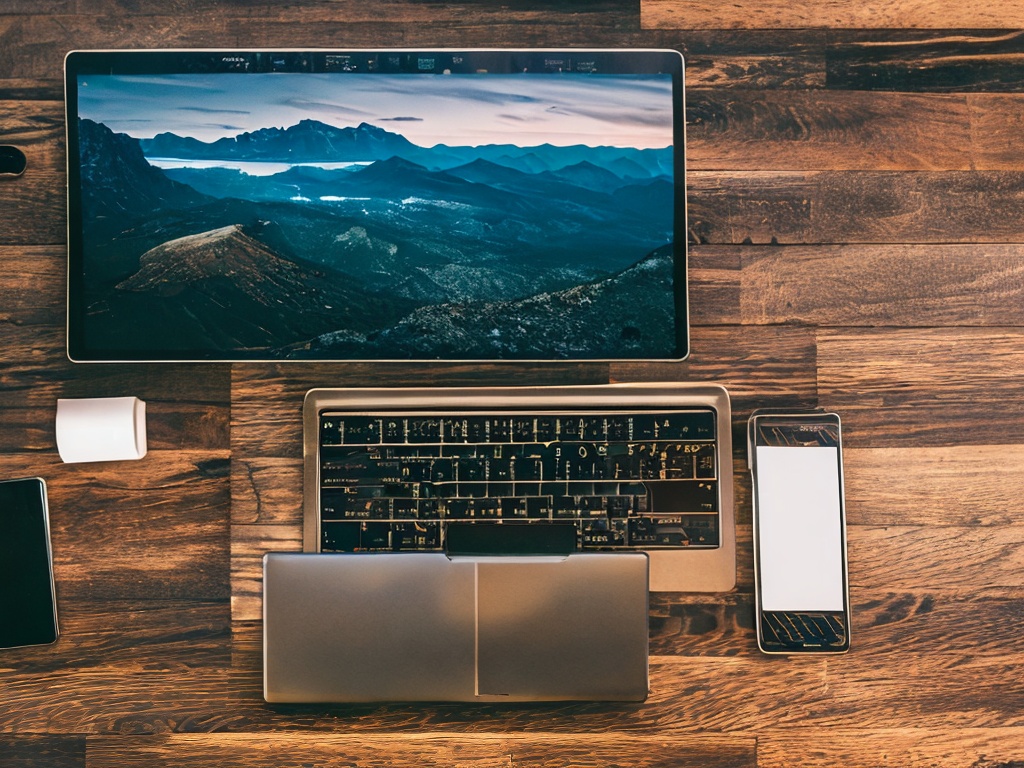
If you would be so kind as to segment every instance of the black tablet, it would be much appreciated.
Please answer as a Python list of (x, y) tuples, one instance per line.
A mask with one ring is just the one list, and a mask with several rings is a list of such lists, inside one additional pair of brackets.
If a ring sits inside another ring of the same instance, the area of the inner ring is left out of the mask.
[(683, 60), (676, 51), (626, 50), (74, 51), (66, 57), (69, 225), (68, 355), (74, 361), (392, 360), (560, 360), (681, 359), (688, 355)]

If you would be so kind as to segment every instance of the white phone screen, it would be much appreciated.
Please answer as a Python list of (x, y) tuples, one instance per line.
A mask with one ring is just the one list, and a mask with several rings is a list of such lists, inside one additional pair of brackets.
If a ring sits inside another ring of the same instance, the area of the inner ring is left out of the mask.
[(844, 578), (839, 453), (836, 447), (756, 446), (758, 482), (757, 494), (759, 579), (762, 611), (800, 612), (844, 611)]

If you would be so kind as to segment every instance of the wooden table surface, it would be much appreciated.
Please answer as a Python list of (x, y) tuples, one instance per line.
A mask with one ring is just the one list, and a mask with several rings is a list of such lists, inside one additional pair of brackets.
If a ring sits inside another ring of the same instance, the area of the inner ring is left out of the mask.
[[(0, 766), (13, 766), (486, 766), (1022, 766), (1024, 756), (1024, 6), (1014, 0), (760, 0), (496, 1), (344, 0), (4, 0), (0, 5), (0, 141), (24, 147), (30, 166), (22, 178), (0, 183), (0, 476), (42, 475), (48, 482), (62, 637), (54, 647), (0, 652)], [(64, 355), (65, 225), (62, 57), (74, 47), (270, 47), (584, 46), (677, 48), (687, 54), (692, 357), (682, 364), (427, 365), (72, 365)], [(733, 394), (739, 552), (737, 589), (730, 594), (652, 596), (650, 699), (642, 705), (267, 706), (261, 699), (259, 562), (263, 551), (300, 548), (301, 396), (310, 386), (607, 382), (662, 379), (722, 382)], [(845, 423), (853, 650), (839, 658), (769, 658), (757, 652), (752, 624), (751, 508), (742, 429), (752, 409), (783, 404), (837, 409)], [(136, 395), (149, 402), (149, 455), (141, 462), (63, 466), (56, 453), (53, 423), (57, 397)]]

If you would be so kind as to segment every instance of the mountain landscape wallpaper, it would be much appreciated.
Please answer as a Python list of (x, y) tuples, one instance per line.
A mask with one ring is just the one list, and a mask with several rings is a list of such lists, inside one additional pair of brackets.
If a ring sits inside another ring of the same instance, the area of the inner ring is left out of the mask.
[(535, 359), (674, 358), (677, 350), (673, 276), (674, 197), (671, 78), (666, 76), (559, 75), (200, 75), (80, 77), (77, 140), (81, 169), (85, 344), (110, 356), (142, 349), (168, 359)]

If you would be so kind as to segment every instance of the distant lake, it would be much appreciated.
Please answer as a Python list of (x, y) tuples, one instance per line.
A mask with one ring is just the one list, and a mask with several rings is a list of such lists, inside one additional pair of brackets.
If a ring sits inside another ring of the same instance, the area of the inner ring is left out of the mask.
[(285, 172), (296, 167), (314, 167), (326, 170), (354, 170), (371, 165), (373, 161), (361, 162), (353, 162), (293, 163), (252, 161), (242, 161), (231, 159), (189, 159), (154, 157), (145, 158), (151, 165), (163, 169), (203, 169), (222, 168), (236, 170), (251, 176), (269, 176)]

